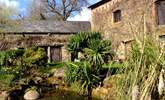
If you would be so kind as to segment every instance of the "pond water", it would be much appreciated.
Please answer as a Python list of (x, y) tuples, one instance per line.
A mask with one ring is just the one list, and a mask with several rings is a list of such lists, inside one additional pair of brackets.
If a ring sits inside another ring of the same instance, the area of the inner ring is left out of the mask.
[[(88, 96), (80, 95), (78, 93), (71, 91), (67, 90), (66, 92), (66, 90), (56, 89), (54, 90), (49, 90), (44, 92), (43, 91), (39, 100), (88, 100), (87, 97)], [(25, 100), (23, 99), (23, 95), (21, 92), (19, 96), (19, 92), (17, 91), (16, 91), (14, 92), (13, 93), (13, 97), (12, 95), (11, 100)], [(91, 100), (100, 100), (102, 99), (98, 99), (94, 98)]]
[[(70, 92), (66, 91), (68, 92), (61, 90), (55, 90), (57, 91), (52, 91), (48, 93), (44, 94), (44, 96), (39, 100), (88, 100), (87, 97), (79, 95), (78, 94), (73, 92)], [(93, 98), (93, 100), (101, 100), (99, 99)]]

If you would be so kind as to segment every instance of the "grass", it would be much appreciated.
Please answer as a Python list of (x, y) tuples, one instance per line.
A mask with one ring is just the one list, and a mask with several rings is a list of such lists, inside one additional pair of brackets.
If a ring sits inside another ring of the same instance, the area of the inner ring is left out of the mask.
[(111, 62), (110, 63), (103, 65), (103, 71), (108, 73), (106, 74), (108, 75), (112, 75), (122, 73), (121, 70), (122, 68), (123, 70), (124, 64), (125, 63)]
[(58, 62), (56, 63), (49, 63), (45, 66), (40, 67), (40, 69), (39, 69), (41, 73), (50, 73), (50, 72), (52, 69), (63, 68), (65, 64), (62, 62)]
[(154, 39), (154, 38), (150, 36), (147, 36), (143, 39), (145, 40), (137, 40), (133, 43), (132, 47), (132, 51), (130, 55), (128, 60), (125, 62), (124, 69), (121, 69), (124, 74), (123, 77), (124, 77), (120, 83), (119, 81), (118, 88), (119, 90), (117, 98), (118, 97), (119, 97), (118, 100), (131, 100), (134, 98), (136, 98), (138, 100), (147, 100), (151, 97), (152, 99), (159, 100), (158, 92), (157, 94), (157, 89), (160, 72), (163, 68), (164, 64), (164, 60), (165, 56), (162, 51), (162, 50), (159, 46), (159, 42)]

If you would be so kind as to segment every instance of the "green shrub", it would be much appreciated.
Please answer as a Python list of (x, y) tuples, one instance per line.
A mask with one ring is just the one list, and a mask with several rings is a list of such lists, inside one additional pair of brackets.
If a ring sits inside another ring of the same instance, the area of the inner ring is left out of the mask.
[(23, 60), (24, 65), (27, 66), (31, 67), (34, 66), (42, 66), (46, 64), (47, 62), (47, 56), (45, 50), (43, 48), (39, 48), (36, 47), (32, 48), (27, 48), (25, 49), (25, 53), (24, 53), (22, 58)]
[(6, 89), (10, 87), (15, 77), (13, 74), (0, 74), (0, 85), (1, 89), (0, 87), (1, 90)]
[(13, 74), (16, 78), (17, 79), (21, 77), (23, 77), (30, 74), (31, 72), (34, 68), (36, 69), (40, 66), (44, 66), (47, 62), (47, 56), (45, 50), (42, 48), (35, 47), (35, 48), (16, 49), (3, 51), (0, 52), (0, 64), (1, 68), (0, 72), (7, 74)]
[(0, 65), (3, 66), (11, 66), (18, 65), (20, 62), (20, 60), (19, 60), (22, 56), (24, 52), (24, 50), (22, 49), (16, 49), (12, 50), (2, 51), (0, 53)]
[(4, 66), (6, 67), (1, 66), (0, 73), (1, 74), (11, 74), (15, 76), (14, 80), (16, 80), (22, 77), (24, 73), (22, 71), (22, 67), (20, 66), (12, 66), (8, 67)]

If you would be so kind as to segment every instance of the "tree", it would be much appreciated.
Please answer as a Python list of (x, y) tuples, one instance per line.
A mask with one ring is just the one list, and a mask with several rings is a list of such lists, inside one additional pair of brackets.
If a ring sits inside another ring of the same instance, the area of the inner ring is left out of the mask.
[[(31, 0), (30, 3), (28, 10), (28, 17), (27, 15), (26, 19), (35, 20), (41, 20), (46, 19), (45, 16), (42, 15), (45, 13), (46, 8), (44, 3), (43, 0)], [(22, 16), (20, 13), (20, 18)]]
[(1, 2), (0, 3), (0, 24), (1, 24), (5, 23), (7, 19), (10, 19), (10, 17), (17, 14), (17, 9), (16, 8), (12, 6), (7, 6), (5, 3)]
[(30, 19), (41, 20), (49, 19), (62, 20), (66, 21), (68, 17), (72, 16), (75, 13), (77, 13), (82, 10), (81, 9), (82, 7), (89, 4), (87, 1), (89, 0), (31, 0), (31, 4), (29, 8), (29, 14), (28, 18)]
[(57, 0), (47, 0), (47, 4), (49, 9), (49, 11), (53, 13), (61, 19), (65, 21), (65, 19), (66, 21), (68, 17), (72, 16), (73, 13), (76, 13), (80, 11), (83, 6), (88, 4), (87, 0), (59, 0), (61, 1)]
[(112, 58), (113, 54), (111, 47), (111, 42), (109, 41), (102, 40), (101, 35), (100, 33), (96, 32), (82, 32), (78, 34), (77, 34), (71, 38), (70, 42), (68, 46), (68, 50), (72, 53), (77, 53), (81, 52), (83, 54), (85, 58), (76, 58), (80, 60), (80, 62), (72, 62), (67, 63), (66, 78), (67, 82), (71, 83), (77, 81), (75, 82), (79, 82), (82, 88), (88, 95), (88, 99), (91, 99), (92, 95), (92, 92), (93, 88), (97, 87), (103, 79), (101, 72), (102, 68), (103, 70), (103, 65), (109, 60), (111, 60), (108, 58)]

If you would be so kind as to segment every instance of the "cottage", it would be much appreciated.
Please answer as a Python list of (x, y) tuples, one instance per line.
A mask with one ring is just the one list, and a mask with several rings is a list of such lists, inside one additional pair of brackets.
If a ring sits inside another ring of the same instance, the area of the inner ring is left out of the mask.
[(128, 46), (134, 38), (135, 33), (142, 33), (146, 32), (150, 33), (154, 33), (158, 36), (163, 40), (165, 33), (165, 0), (101, 0), (101, 1), (89, 7), (92, 11), (92, 22), (91, 20), (92, 29), (97, 31), (101, 31), (104, 38), (112, 40), (114, 47), (116, 47), (115, 51), (123, 51), (118, 53), (120, 54), (122, 59), (126, 57), (129, 48)]
[(49, 62), (54, 61), (59, 61), (63, 60), (64, 61), (69, 60), (71, 56), (70, 55), (67, 51), (66, 49), (66, 45), (68, 44), (69, 39), (72, 35), (77, 33), (81, 31), (90, 31), (90, 23), (88, 22), (77, 22), (71, 21), (73, 22), (61, 21), (43, 20), (41, 21), (21, 21), (16, 24), (12, 26), (8, 25), (4, 25), (4, 27), (1, 26), (0, 28), (2, 35), (0, 38), (0, 46), (1, 44), (0, 50), (4, 50), (10, 48), (16, 48), (14, 47), (20, 48), (36, 46), (39, 47), (43, 47), (46, 51), (48, 56), (48, 60)]

